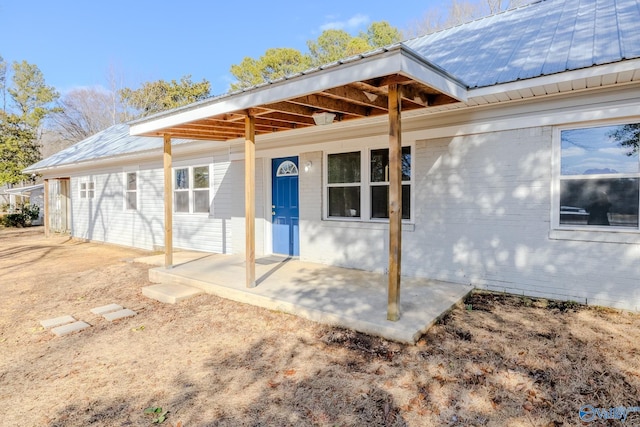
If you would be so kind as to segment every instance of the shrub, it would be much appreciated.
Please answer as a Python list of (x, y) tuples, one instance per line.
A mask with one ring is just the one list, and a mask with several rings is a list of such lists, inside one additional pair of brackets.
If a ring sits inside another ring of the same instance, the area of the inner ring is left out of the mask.
[(40, 209), (37, 205), (24, 204), (17, 207), (13, 213), (7, 214), (0, 218), (0, 220), (4, 226), (9, 227), (17, 227), (21, 228), (24, 227), (31, 226), (33, 221), (37, 219), (39, 215)]

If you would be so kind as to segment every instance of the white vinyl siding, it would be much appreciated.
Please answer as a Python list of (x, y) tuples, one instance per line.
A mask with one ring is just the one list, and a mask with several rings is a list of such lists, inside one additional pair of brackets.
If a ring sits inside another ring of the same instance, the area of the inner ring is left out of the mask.
[[(76, 188), (80, 188), (80, 182), (95, 182), (95, 197), (91, 199), (79, 197), (72, 201), (73, 219), (72, 236), (80, 238), (153, 250), (162, 249), (164, 245), (164, 228), (163, 187), (164, 173), (161, 164), (141, 165), (136, 173), (137, 210), (123, 210), (123, 190), (127, 185), (127, 173), (123, 173), (122, 169), (104, 170), (89, 176), (81, 175), (72, 177), (72, 185)], [(225, 174), (230, 164), (226, 153), (214, 157), (211, 190), (219, 207), (207, 215), (173, 215), (173, 242), (175, 248), (220, 253), (228, 253), (232, 251), (230, 199), (234, 193)], [(194, 164), (203, 164), (200, 160)]]

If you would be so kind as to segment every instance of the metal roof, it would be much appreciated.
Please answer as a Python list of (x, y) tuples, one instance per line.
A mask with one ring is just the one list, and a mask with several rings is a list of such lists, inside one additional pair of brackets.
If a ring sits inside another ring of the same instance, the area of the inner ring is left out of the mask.
[[(68, 148), (62, 150), (55, 154), (32, 165), (23, 171), (29, 173), (65, 165), (74, 164), (99, 159), (113, 157), (126, 154), (130, 154), (152, 150), (161, 150), (163, 146), (163, 140), (158, 138), (139, 136), (131, 136), (129, 133), (129, 124), (117, 124), (85, 139)], [(189, 142), (185, 140), (173, 140), (172, 145)]]
[(531, 4), (411, 40), (403, 43), (425, 58), (461, 80), (470, 88), (483, 87), (621, 61), (640, 57), (640, 3), (636, 0), (543, 0)]
[[(163, 141), (158, 136), (169, 132), (175, 145), (186, 142), (183, 138), (225, 141), (243, 137), (245, 115), (255, 116), (257, 134), (314, 126), (312, 117), (315, 112), (326, 111), (337, 113), (338, 121), (387, 114), (387, 91), (390, 84), (402, 85), (402, 110), (455, 106), (467, 96), (467, 89), (487, 87), (554, 74), (640, 58), (640, 0), (542, 0), (537, 2), (451, 28), (342, 60), (242, 91), (215, 97), (183, 107), (110, 128), (29, 167), (26, 173), (66, 165), (162, 148)], [(130, 127), (136, 134), (145, 136), (129, 136)]]
[(225, 141), (241, 138), (245, 135), (245, 116), (255, 117), (255, 131), (257, 135), (315, 126), (314, 118), (315, 113), (328, 112), (336, 114), (336, 121), (345, 121), (388, 114), (388, 93), (390, 85), (403, 87), (400, 96), (403, 112), (435, 105), (442, 105), (466, 100), (467, 87), (458, 80), (402, 44), (395, 44), (367, 54), (359, 55), (306, 71), (295, 76), (261, 84), (246, 90), (208, 99), (176, 109), (163, 112), (131, 122), (131, 133), (137, 135), (158, 136), (169, 134), (173, 137), (221, 141)]

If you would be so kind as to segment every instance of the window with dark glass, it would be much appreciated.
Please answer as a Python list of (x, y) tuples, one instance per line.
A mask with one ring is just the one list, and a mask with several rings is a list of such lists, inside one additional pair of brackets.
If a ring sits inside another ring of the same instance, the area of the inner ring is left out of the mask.
[(638, 228), (640, 189), (640, 162), (638, 153), (639, 147), (640, 123), (625, 124), (565, 130), (561, 131), (560, 205), (559, 225), (598, 227)]
[(337, 217), (360, 218), (361, 214), (361, 204), (360, 200), (361, 192), (360, 184), (361, 180), (361, 152), (349, 152), (351, 153), (330, 154), (327, 161), (328, 171), (328, 217)]
[[(381, 218), (389, 218), (389, 149), (376, 149), (371, 151), (370, 156), (370, 199), (371, 203), (370, 212), (372, 219)], [(403, 147), (401, 159), (402, 185), (402, 219), (410, 219), (410, 211), (411, 189), (410, 185), (411, 175), (411, 147)]]

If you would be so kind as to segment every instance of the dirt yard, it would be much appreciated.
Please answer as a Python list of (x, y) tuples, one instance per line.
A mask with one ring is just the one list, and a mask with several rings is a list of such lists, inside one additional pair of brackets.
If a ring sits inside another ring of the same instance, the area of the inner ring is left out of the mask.
[[(203, 295), (169, 306), (143, 297), (140, 289), (147, 284), (147, 267), (130, 261), (146, 252), (112, 246), (74, 241), (64, 237), (43, 238), (43, 229), (0, 230), (0, 283), (3, 298), (0, 308), (0, 426), (148, 426), (161, 414), (144, 413), (149, 406), (168, 412), (162, 426), (438, 426), (443, 425), (486, 426), (580, 426), (579, 409), (588, 403), (597, 408), (640, 406), (640, 315), (564, 303), (477, 292), (435, 326), (414, 346), (405, 346), (345, 330), (332, 328), (284, 314)], [(39, 321), (69, 314), (90, 324), (91, 328), (59, 338), (40, 326)], [(134, 317), (108, 322), (89, 309), (114, 302), (139, 313)], [(630, 413), (624, 425), (640, 425), (640, 413)], [(584, 425), (617, 425), (622, 421), (596, 421)]]

